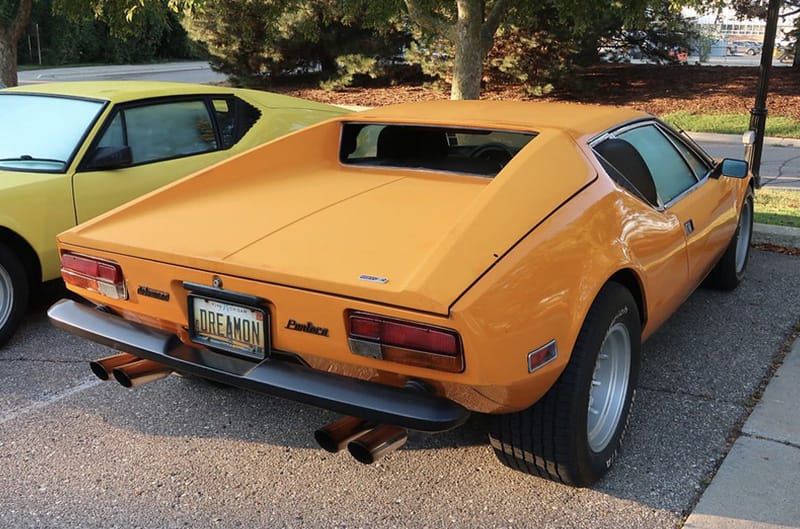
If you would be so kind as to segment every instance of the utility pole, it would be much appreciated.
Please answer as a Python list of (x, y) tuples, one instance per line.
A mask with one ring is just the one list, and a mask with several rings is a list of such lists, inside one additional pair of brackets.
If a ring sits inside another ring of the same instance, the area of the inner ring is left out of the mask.
[(749, 129), (755, 133), (755, 141), (747, 146), (746, 153), (746, 158), (755, 177), (756, 187), (761, 188), (760, 168), (767, 113), (766, 102), (768, 91), (770, 69), (772, 65), (778, 18), (782, 0), (769, 0), (767, 19), (761, 57), (759, 80), (755, 104), (751, 111), (751, 116)]

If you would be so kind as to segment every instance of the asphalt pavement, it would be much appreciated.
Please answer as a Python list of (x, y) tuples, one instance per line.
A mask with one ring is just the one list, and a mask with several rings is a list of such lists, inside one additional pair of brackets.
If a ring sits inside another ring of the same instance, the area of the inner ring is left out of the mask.
[[(760, 170), (761, 186), (789, 188), (800, 190), (800, 139), (775, 138), (767, 137), (764, 141)], [(707, 152), (714, 157), (722, 158), (726, 157), (744, 159), (745, 155), (745, 149), (740, 135), (720, 134), (689, 132), (690, 136)]]
[[(684, 525), (684, 529), (781, 529), (800, 528), (800, 387), (797, 383), (800, 378), (800, 339), (796, 339), (800, 331), (800, 321), (794, 328), (795, 342), (785, 357), (776, 359), (778, 367), (742, 428), (732, 447)], [(755, 242), (776, 242), (776, 234), (781, 238), (778, 243), (788, 247), (800, 249), (800, 228), (786, 228), (776, 231), (773, 226), (757, 225), (754, 235)]]
[[(373, 466), (361, 465), (345, 454), (330, 455), (316, 447), (311, 431), (337, 418), (332, 413), (282, 400), (173, 377), (131, 390), (93, 379), (86, 362), (112, 351), (55, 329), (46, 320), (44, 309), (63, 293), (51, 291), (31, 311), (21, 331), (0, 353), (0, 528), (29, 529), (173, 527), (266, 528), (515, 528), (670, 529), (681, 525), (688, 514), (690, 524), (732, 513), (746, 523), (759, 521), (758, 495), (740, 499), (735, 512), (711, 499), (743, 491), (731, 486), (759, 479), (775, 481), (797, 475), (790, 459), (771, 459), (773, 466), (728, 468), (746, 448), (745, 456), (776, 458), (776, 452), (752, 454), (767, 437), (784, 452), (795, 452), (797, 445), (778, 443), (779, 435), (748, 426), (739, 434), (754, 397), (770, 374), (800, 315), (800, 269), (798, 257), (754, 250), (745, 281), (733, 293), (701, 289), (643, 346), (642, 372), (629, 434), (620, 457), (606, 478), (590, 489), (569, 488), (507, 469), (494, 460), (480, 416), (458, 430), (435, 436), (413, 434), (406, 446)], [(761, 400), (782, 400), (773, 395), (776, 380), (793, 380), (786, 360)], [(790, 416), (800, 405), (795, 398), (788, 407), (789, 419), (778, 424), (798, 424)], [(701, 529), (728, 527), (726, 520), (720, 525), (695, 525)], [(766, 520), (792, 528), (774, 515)], [(788, 517), (797, 511), (777, 504)], [(740, 512), (746, 502), (753, 510)]]

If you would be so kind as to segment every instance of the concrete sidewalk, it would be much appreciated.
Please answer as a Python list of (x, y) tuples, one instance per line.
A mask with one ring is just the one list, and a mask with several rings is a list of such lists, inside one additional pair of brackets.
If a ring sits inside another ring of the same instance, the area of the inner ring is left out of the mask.
[[(791, 350), (770, 381), (761, 399), (747, 420), (739, 437), (684, 525), (684, 529), (800, 529), (800, 383), (800, 340), (796, 340)], [(790, 228), (783, 233), (783, 245), (800, 248), (800, 229)], [(764, 230), (765, 225), (758, 225), (754, 231), (753, 241), (758, 242), (771, 235)]]

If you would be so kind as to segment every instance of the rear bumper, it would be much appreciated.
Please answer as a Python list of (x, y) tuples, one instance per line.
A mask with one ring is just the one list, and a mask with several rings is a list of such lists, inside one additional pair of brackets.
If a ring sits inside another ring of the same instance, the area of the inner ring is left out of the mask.
[(131, 322), (116, 316), (67, 299), (56, 302), (48, 311), (48, 315), (55, 326), (98, 343), (161, 363), (179, 372), (214, 380), (225, 384), (308, 404), (383, 424), (389, 424), (426, 432), (439, 432), (449, 430), (463, 424), (471, 414), (466, 408), (447, 399), (427, 393), (375, 383), (320, 371), (274, 358), (268, 358), (260, 362), (251, 361), (184, 344), (174, 335)]

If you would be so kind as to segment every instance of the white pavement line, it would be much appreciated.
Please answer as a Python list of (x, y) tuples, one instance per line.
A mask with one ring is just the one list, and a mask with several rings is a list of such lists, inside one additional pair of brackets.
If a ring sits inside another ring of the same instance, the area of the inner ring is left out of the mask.
[(26, 406), (12, 410), (0, 415), (0, 425), (13, 420), (19, 417), (43, 408), (76, 394), (89, 389), (102, 383), (102, 380), (95, 378), (84, 382), (76, 386), (74, 386), (63, 391), (49, 396), (43, 400), (35, 402)]

